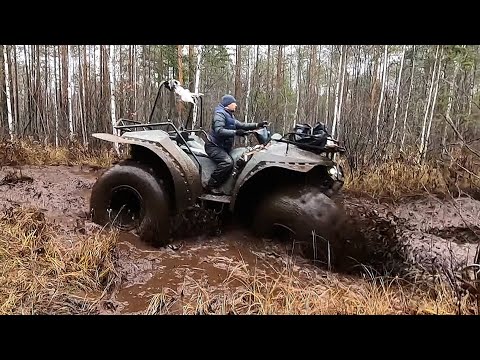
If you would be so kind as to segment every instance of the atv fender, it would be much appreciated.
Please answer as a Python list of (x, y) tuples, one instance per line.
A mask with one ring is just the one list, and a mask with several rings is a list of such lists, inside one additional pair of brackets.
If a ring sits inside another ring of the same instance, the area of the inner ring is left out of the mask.
[(199, 174), (199, 169), (195, 164), (183, 151), (178, 149), (172, 142), (167, 133), (163, 132), (160, 136), (156, 136), (155, 140), (149, 139), (136, 139), (105, 133), (98, 133), (92, 134), (93, 137), (114, 143), (120, 143), (134, 145), (146, 148), (153, 152), (168, 168), (173, 181), (175, 195), (176, 211), (180, 212), (190, 206), (194, 205), (197, 198), (202, 194), (202, 187)]
[(331, 160), (325, 157), (319, 156), (293, 146), (287, 149), (285, 143), (278, 143), (271, 146), (268, 151), (261, 151), (255, 155), (246, 165), (239, 176), (232, 192), (233, 193), (229, 207), (232, 212), (235, 207), (235, 203), (242, 188), (248, 181), (264, 170), (272, 167), (281, 168), (295, 172), (306, 173), (314, 168), (318, 166), (332, 167), (336, 164)]

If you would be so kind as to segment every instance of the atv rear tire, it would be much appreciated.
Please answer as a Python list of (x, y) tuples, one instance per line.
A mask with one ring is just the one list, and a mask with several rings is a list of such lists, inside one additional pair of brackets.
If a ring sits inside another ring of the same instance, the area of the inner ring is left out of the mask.
[(336, 242), (340, 240), (340, 227), (344, 218), (343, 213), (334, 201), (318, 189), (312, 186), (300, 187), (296, 185), (278, 189), (263, 198), (256, 210), (253, 222), (253, 229), (259, 236), (270, 237), (288, 234), (293, 241), (293, 251), (299, 251), (302, 256), (324, 265), (333, 265), (335, 261), (335, 255)]
[(103, 226), (107, 225), (112, 226), (122, 231), (134, 231), (143, 241), (160, 246), (167, 244), (169, 237), (169, 211), (167, 194), (160, 181), (157, 180), (152, 169), (142, 164), (127, 160), (107, 170), (97, 181), (93, 187), (90, 202), (90, 209), (93, 222)]

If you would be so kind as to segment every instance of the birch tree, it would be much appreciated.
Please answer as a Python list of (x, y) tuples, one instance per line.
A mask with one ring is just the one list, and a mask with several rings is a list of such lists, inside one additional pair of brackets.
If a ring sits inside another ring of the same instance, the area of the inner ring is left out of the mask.
[(375, 146), (378, 146), (379, 136), (379, 123), (380, 115), (382, 108), (385, 90), (386, 79), (387, 69), (387, 45), (385, 45), (384, 52), (383, 72), (382, 73), (382, 85), (380, 95), (380, 99), (377, 111), (376, 122), (376, 139)]
[(73, 118), (72, 102), (73, 82), (73, 68), (74, 64), (72, 55), (72, 47), (74, 46), (69, 45), (67, 49), (67, 54), (68, 58), (67, 62), (68, 72), (68, 86), (67, 90), (68, 98), (68, 114), (69, 134), (70, 140), (73, 140), (74, 135)]
[(339, 117), (341, 89), (341, 84), (343, 76), (344, 58), (344, 47), (345, 46), (341, 45), (340, 50), (340, 58), (338, 72), (337, 83), (335, 95), (335, 100), (334, 117), (332, 126), (331, 135), (333, 137), (335, 137), (338, 118)]
[(14, 137), (13, 121), (12, 114), (11, 98), (9, 68), (7, 59), (7, 55), (8, 47), (4, 46), (3, 56), (4, 58), (4, 64), (5, 84), (6, 92), (7, 114), (8, 124), (9, 130), (9, 134), (12, 141)]
[[(198, 95), (199, 95), (200, 75), (200, 67), (202, 55), (202, 46), (198, 46), (197, 49), (197, 60), (195, 74), (195, 82), (194, 93)], [(199, 97), (195, 102), (193, 110), (193, 114), (192, 129), (194, 129), (196, 125), (198, 106), (197, 101), (199, 101)]]
[(296, 81), (296, 101), (295, 110), (294, 123), (294, 127), (295, 127), (299, 119), (299, 110), (300, 98), (301, 88), (300, 84), (301, 80), (301, 67), (302, 63), (301, 54), (301, 45), (297, 45), (297, 67), (296, 76), (297, 74)]
[[(253, 74), (253, 66), (254, 60), (256, 56), (254, 54), (253, 58), (250, 56), (251, 50), (249, 46), (247, 55), (248, 65), (248, 75), (247, 91), (246, 98), (245, 113), (244, 122), (247, 123), (249, 119), (248, 117), (249, 115), (250, 95), (251, 91), (251, 86)], [(248, 138), (249, 137), (245, 136), (245, 145), (249, 144), (248, 143)]]
[(52, 87), (55, 91), (55, 95), (53, 97), (54, 102), (55, 122), (55, 147), (58, 148), (59, 146), (59, 128), (58, 107), (59, 99), (58, 92), (58, 88), (57, 83), (58, 85), (57, 70), (57, 58), (58, 50), (59, 49), (54, 46), (54, 76), (52, 79), (53, 82)]
[[(453, 58), (454, 64), (454, 69), (453, 74), (450, 80), (449, 92), (448, 97), (448, 101), (445, 116), (448, 120), (452, 117), (450, 116), (453, 102), (453, 96), (455, 91), (456, 81), (457, 76), (460, 66), (460, 61), (458, 61), (455, 56), (454, 60)], [(442, 152), (444, 155), (446, 150), (447, 128), (447, 121), (444, 125), (442, 140)]]
[(406, 103), (405, 115), (404, 116), (403, 126), (402, 137), (400, 146), (400, 150), (402, 153), (403, 149), (405, 140), (406, 131), (406, 127), (408, 114), (410, 102), (413, 85), (414, 76), (415, 72), (415, 45), (413, 45), (412, 48), (412, 67), (410, 77), (410, 83), (408, 95)]
[(395, 105), (393, 119), (393, 124), (392, 129), (389, 140), (389, 143), (392, 143), (396, 128), (396, 122), (399, 103), (399, 95), (401, 82), (402, 78), (402, 74), (403, 68), (406, 49), (406, 45), (404, 45), (403, 48), (401, 61), (399, 73), (397, 81), (397, 84), (395, 98)]
[[(111, 101), (110, 103), (111, 110), (111, 114), (112, 134), (116, 134), (115, 126), (116, 124), (115, 100), (115, 90), (114, 67), (113, 62), (115, 46), (110, 45), (109, 48), (109, 64), (110, 86), (110, 97)], [(115, 150), (119, 155), (119, 147), (118, 143), (114, 144)]]
[(441, 70), (441, 66), (443, 51), (443, 47), (442, 47), (438, 64), (437, 76), (436, 81), (435, 90), (433, 99), (433, 103), (430, 112), (430, 117), (427, 130), (425, 141), (425, 143), (422, 155), (423, 159), (422, 159), (424, 162), (426, 155), (426, 151), (428, 147), (433, 117), (435, 109), (438, 92), (440, 77)]
[(345, 48), (344, 51), (343, 67), (342, 74), (342, 80), (340, 90), (340, 94), (337, 119), (336, 127), (339, 127), (341, 122), (341, 117), (343, 100), (344, 96), (342, 95), (344, 94), (345, 78), (347, 71), (347, 56), (348, 48)]
[(248, 80), (247, 85), (247, 91), (245, 104), (245, 111), (244, 122), (248, 122), (249, 110), (251, 87), (253, 72), (253, 60), (250, 54), (251, 54), (251, 50), (252, 49), (248, 48), (247, 57), (248, 72), (247, 73)]
[(428, 100), (425, 107), (424, 117), (421, 135), (420, 139), (419, 158), (422, 159), (425, 148), (425, 137), (427, 125), (427, 121), (431, 102), (433, 90), (434, 89), (437, 67), (438, 56), (439, 48), (441, 46), (437, 46), (435, 57), (435, 62), (432, 70), (432, 74), (429, 91)]

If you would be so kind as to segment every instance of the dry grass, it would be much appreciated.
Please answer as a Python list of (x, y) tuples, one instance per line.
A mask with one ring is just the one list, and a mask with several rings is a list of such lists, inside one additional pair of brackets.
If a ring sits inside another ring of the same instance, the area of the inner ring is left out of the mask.
[(74, 165), (85, 165), (102, 168), (110, 166), (116, 158), (116, 154), (111, 150), (106, 150), (94, 151), (85, 147), (78, 143), (73, 143), (66, 147), (55, 148), (55, 146), (50, 144), (44, 145), (40, 143), (31, 141), (22, 140), (20, 141), (4, 141), (0, 143), (0, 165), (65, 165), (69, 166)]
[(6, 209), (0, 218), (0, 314), (65, 314), (94, 313), (96, 305), (115, 277), (114, 260), (114, 250), (116, 242), (116, 234), (95, 233), (88, 237), (80, 237), (73, 247), (68, 248), (55, 239), (55, 232), (42, 213), (34, 209), (12, 208)]
[(366, 171), (362, 174), (357, 174), (348, 177), (345, 186), (346, 190), (355, 193), (362, 194), (369, 194), (372, 198), (387, 197), (397, 199), (403, 196), (421, 194), (427, 191), (431, 193), (447, 193), (448, 188), (440, 170), (429, 165), (422, 165), (394, 162), (388, 162)]
[(194, 282), (189, 290), (184, 286), (180, 294), (168, 287), (152, 297), (145, 314), (258, 314), (263, 315), (272, 314), (279, 315), (346, 314), (369, 315), (403, 314), (477, 314), (476, 306), (472, 297), (468, 296), (458, 300), (450, 287), (445, 283), (436, 283), (417, 285), (395, 278), (391, 279), (371, 277), (365, 279), (351, 278), (327, 272), (324, 277), (309, 279), (301, 278), (288, 269), (273, 275), (258, 275), (244, 264), (232, 269), (224, 282), (227, 288), (233, 282), (242, 284), (232, 291), (214, 292)]
[[(407, 161), (389, 161), (378, 166), (369, 168), (360, 172), (346, 175), (345, 189), (352, 194), (361, 195), (367, 194), (373, 198), (386, 198), (397, 200), (403, 197), (421, 195), (428, 193), (442, 195), (450, 193), (458, 193), (462, 191), (475, 194), (480, 190), (480, 179), (468, 173), (457, 165), (452, 163), (447, 164), (442, 162), (432, 163), (418, 164)], [(470, 169), (475, 169), (475, 165), (471, 165)]]

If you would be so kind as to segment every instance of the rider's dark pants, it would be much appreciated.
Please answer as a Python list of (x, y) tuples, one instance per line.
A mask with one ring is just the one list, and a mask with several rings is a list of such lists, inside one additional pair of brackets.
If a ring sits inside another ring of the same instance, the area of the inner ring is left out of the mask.
[(234, 162), (230, 155), (222, 148), (209, 141), (206, 141), (205, 146), (205, 150), (207, 154), (213, 161), (217, 163), (217, 167), (216, 168), (211, 175), (208, 185), (210, 187), (218, 187), (224, 183), (230, 175), (232, 171), (234, 166)]

